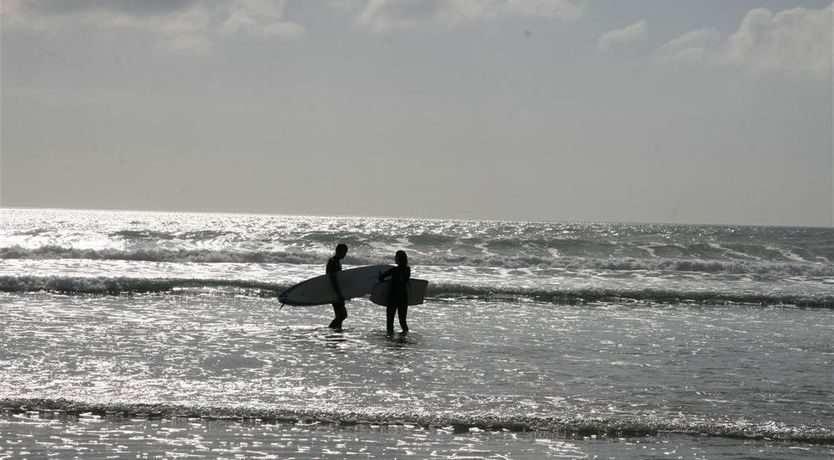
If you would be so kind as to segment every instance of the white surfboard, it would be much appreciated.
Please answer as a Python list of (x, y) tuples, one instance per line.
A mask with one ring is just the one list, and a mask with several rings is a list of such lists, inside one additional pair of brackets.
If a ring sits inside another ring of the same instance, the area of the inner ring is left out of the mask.
[[(423, 303), (427, 291), (428, 281), (420, 279), (410, 279), (408, 282), (408, 305), (417, 305)], [(387, 305), (391, 284), (390, 279), (373, 286), (370, 299), (373, 303), (384, 306)]]
[[(283, 291), (279, 296), (279, 301), (283, 304), (297, 306), (307, 306), (327, 304), (338, 301), (338, 295), (334, 290), (328, 275), (320, 275), (297, 284)], [(390, 269), (392, 265), (373, 265), (342, 270), (336, 274), (339, 285), (345, 299), (368, 295), (378, 280), (379, 275)]]

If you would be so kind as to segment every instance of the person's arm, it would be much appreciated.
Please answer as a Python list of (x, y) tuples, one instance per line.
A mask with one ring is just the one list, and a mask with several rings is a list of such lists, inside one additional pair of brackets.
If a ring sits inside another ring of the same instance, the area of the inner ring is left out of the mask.
[(345, 300), (343, 295), (338, 281), (337, 274), (340, 270), (332, 265), (332, 258), (328, 263), (326, 268), (326, 272), (329, 280), (334, 291), (337, 295), (340, 301), (344, 301)]
[(396, 267), (392, 267), (378, 277), (379, 282), (383, 281), (387, 278), (392, 276), (394, 271)]
[(327, 274), (330, 281), (332, 287), (341, 302), (345, 300), (340, 287), (337, 277), (337, 272), (332, 272)]

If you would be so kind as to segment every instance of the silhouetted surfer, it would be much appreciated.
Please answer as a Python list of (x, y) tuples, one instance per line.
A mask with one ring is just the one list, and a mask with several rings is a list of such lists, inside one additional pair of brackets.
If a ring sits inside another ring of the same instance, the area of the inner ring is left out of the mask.
[(407, 255), (404, 251), (400, 250), (395, 253), (395, 263), (398, 264), (379, 276), (379, 282), (391, 277), (391, 286), (387, 303), (387, 330), (389, 334), (393, 333), (393, 323), (395, 312), (397, 315), (403, 332), (408, 332), (409, 329), (406, 323), (408, 303), (408, 295), (407, 286), (411, 271), (408, 265)]
[(336, 246), (335, 255), (328, 260), (326, 267), (326, 274), (333, 274), (329, 277), (332, 287), (337, 294), (340, 300), (332, 304), (335, 316), (329, 327), (333, 329), (341, 329), (343, 320), (348, 317), (347, 311), (345, 305), (345, 301), (337, 278), (335, 274), (342, 270), (341, 260), (345, 257), (349, 249), (345, 244), (341, 243)]

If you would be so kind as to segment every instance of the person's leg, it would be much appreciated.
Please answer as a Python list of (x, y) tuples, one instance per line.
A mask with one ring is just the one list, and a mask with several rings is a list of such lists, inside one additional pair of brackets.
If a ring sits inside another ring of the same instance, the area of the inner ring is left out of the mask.
[(346, 319), (348, 318), (348, 313), (345, 304), (345, 302), (341, 302), (341, 305), (339, 317), (339, 328), (343, 327), (342, 326), (342, 322)]
[(345, 302), (337, 302), (332, 304), (334, 311), (334, 318), (328, 327), (335, 329), (341, 329), (343, 320), (347, 318), (347, 311), (345, 306)]
[(407, 318), (407, 311), (408, 305), (404, 304), (398, 307), (398, 316), (400, 325), (403, 332), (408, 332), (409, 330), (406, 320)]
[(388, 305), (386, 311), (387, 317), (387, 321), (386, 325), (388, 334), (393, 333), (394, 329), (393, 320), (395, 315), (397, 311), (397, 307), (392, 305)]

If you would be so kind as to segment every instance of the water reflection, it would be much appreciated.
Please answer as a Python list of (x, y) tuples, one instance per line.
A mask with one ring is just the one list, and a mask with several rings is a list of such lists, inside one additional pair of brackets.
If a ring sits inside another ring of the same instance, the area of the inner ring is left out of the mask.
[(418, 343), (418, 339), (414, 333), (410, 332), (397, 332), (399, 333), (387, 334), (387, 332), (385, 337), (387, 341), (389, 348), (397, 349), (412, 346), (416, 346)]
[[(346, 410), (371, 416), (409, 417), (417, 411), (430, 417), (462, 417), (479, 426), (505, 414), (520, 414), (508, 425), (589, 417), (600, 420), (722, 431), (727, 423), (741, 423), (734, 431), (786, 437), (812, 420), (821, 427), (832, 419), (822, 402), (831, 392), (818, 382), (830, 382), (830, 348), (822, 337), (831, 337), (831, 312), (754, 307), (710, 308), (605, 304), (577, 307), (524, 301), (511, 307), (500, 301), (460, 299), (415, 309), (413, 319), (419, 331), (387, 337), (377, 306), (356, 301), (351, 327), (337, 333), (321, 325), (331, 312), (314, 308), (295, 308), (292, 315), (276, 312), (274, 300), (255, 298), (186, 298), (171, 295), (69, 296), (39, 293), (22, 295), (0, 294), (4, 320), (0, 325), (0, 395), (9, 398), (65, 398), (72, 401), (149, 402), (197, 407), (246, 407), (258, 410)], [(786, 428), (768, 426), (772, 419)]]
[(445, 458), (497, 459), (504, 458), (609, 458), (624, 459), (655, 458), (756, 458), (769, 460), (782, 458), (813, 459), (830, 457), (834, 449), (801, 444), (702, 438), (671, 434), (640, 438), (618, 438), (599, 440), (595, 437), (565, 438), (538, 433), (492, 432), (478, 429), (458, 430), (451, 426), (431, 428), (405, 424), (371, 424), (339, 425), (324, 423), (307, 424), (302, 422), (262, 423), (258, 421), (233, 421), (192, 418), (155, 419), (133, 417), (81, 415), (75, 416), (50, 412), (29, 412), (21, 414), (0, 413), (0, 458), (93, 457), (143, 458), (172, 457), (227, 458), (391, 458), (407, 456)]

